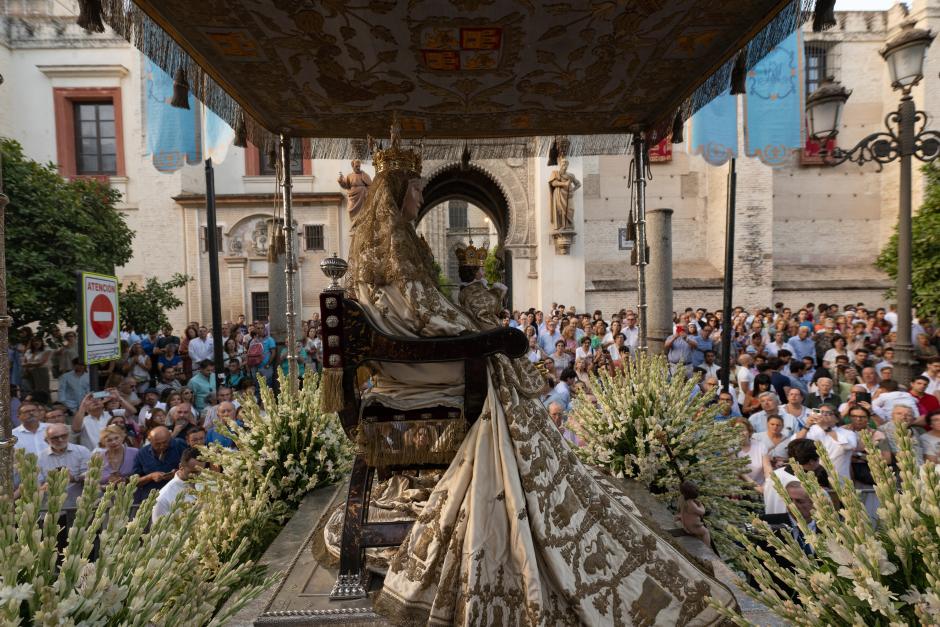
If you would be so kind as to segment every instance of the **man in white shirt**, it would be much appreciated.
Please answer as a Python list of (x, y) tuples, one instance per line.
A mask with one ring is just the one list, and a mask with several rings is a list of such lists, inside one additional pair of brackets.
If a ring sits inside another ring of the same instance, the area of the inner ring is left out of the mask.
[(44, 409), (37, 403), (30, 400), (22, 401), (18, 414), (21, 424), (12, 430), (17, 440), (14, 448), (22, 449), (38, 457), (48, 447), (45, 439), (46, 423), (40, 421), (45, 415)]
[(198, 337), (191, 340), (189, 344), (189, 356), (194, 364), (198, 363), (204, 360), (213, 360), (213, 351), (214, 349), (213, 338), (208, 335), (208, 329), (204, 326), (200, 326), (198, 330)]
[(883, 422), (890, 421), (894, 407), (901, 405), (908, 407), (913, 411), (915, 416), (919, 415), (919, 406), (916, 398), (907, 391), (899, 389), (897, 382), (893, 380), (888, 380), (882, 382), (872, 401), (872, 412)]
[[(110, 413), (104, 410), (104, 399), (95, 397), (93, 393), (89, 393), (82, 400), (72, 420), (72, 432), (79, 435), (79, 443), (90, 451), (98, 447), (100, 434), (104, 427), (108, 425), (111, 418)], [(117, 396), (116, 392), (112, 390), (111, 397)]]
[(767, 422), (770, 416), (776, 415), (780, 416), (784, 424), (782, 430), (784, 437), (788, 438), (799, 428), (795, 420), (791, 415), (780, 412), (779, 405), (779, 400), (775, 392), (770, 391), (759, 394), (758, 400), (762, 408), (762, 410), (753, 414), (749, 417), (749, 421), (754, 429), (755, 433), (762, 433), (767, 431)]
[(625, 344), (630, 350), (632, 355), (638, 346), (639, 340), (639, 329), (637, 325), (637, 317), (635, 313), (631, 312), (627, 312), (625, 318), (625, 324), (620, 332), (625, 336)]
[(853, 431), (837, 426), (835, 411), (825, 406), (818, 412), (812, 413), (807, 420), (806, 438), (822, 443), (839, 476), (851, 481), (851, 465), (852, 455), (858, 444), (857, 434)]
[(187, 502), (195, 501), (195, 496), (191, 492), (191, 486), (187, 481), (202, 471), (206, 464), (199, 458), (199, 449), (187, 448), (182, 454), (179, 468), (172, 479), (160, 490), (153, 509), (151, 517), (153, 525), (162, 517), (168, 514), (180, 495), (185, 495), (181, 498)]
[[(806, 439), (795, 439), (786, 447), (789, 460), (789, 464), (777, 469), (773, 473), (778, 477), (794, 503), (806, 518), (806, 513), (803, 506), (809, 499), (800, 481), (792, 471), (792, 465), (798, 464), (805, 470), (811, 472), (816, 470), (819, 466), (819, 457), (813, 442)], [(786, 502), (778, 493), (772, 480), (768, 479), (763, 493), (765, 506), (765, 514), (781, 514), (788, 513)]]

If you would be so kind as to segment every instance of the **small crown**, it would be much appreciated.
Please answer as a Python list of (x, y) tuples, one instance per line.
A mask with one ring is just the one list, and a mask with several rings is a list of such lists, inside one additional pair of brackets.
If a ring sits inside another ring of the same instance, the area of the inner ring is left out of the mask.
[(390, 131), (390, 147), (386, 149), (381, 149), (373, 151), (373, 163), (378, 174), (384, 171), (400, 170), (420, 177), (422, 166), (422, 162), (420, 154), (414, 150), (401, 148), (400, 137), (401, 127), (396, 113), (393, 117), (393, 121)]
[(488, 254), (488, 250), (485, 245), (478, 248), (473, 245), (472, 240), (467, 247), (458, 246), (455, 250), (455, 254), (458, 260), (460, 266), (482, 267)]

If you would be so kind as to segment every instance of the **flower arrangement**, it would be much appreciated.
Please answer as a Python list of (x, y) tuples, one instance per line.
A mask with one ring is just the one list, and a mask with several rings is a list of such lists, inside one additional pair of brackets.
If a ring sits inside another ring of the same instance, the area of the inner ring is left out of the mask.
[(701, 500), (707, 511), (706, 523), (712, 530), (717, 546), (723, 551), (731, 549), (732, 544), (725, 528), (727, 524), (743, 524), (755, 507), (755, 490), (742, 478), (748, 463), (734, 454), (740, 447), (740, 432), (731, 423), (714, 420), (718, 410), (713, 402), (714, 392), (693, 396), (697, 380), (671, 376), (665, 356), (641, 354), (629, 360), (625, 372), (613, 376), (603, 370), (599, 377), (592, 377), (590, 386), (597, 404), (582, 396), (576, 399), (570, 417), (571, 428), (584, 444), (576, 452), (587, 463), (604, 468), (616, 476), (635, 479), (649, 486), (650, 490), (674, 507), (680, 483), (684, 480), (694, 481), (699, 487)]
[[(132, 516), (131, 510), (136, 478), (123, 485), (109, 485), (101, 495), (98, 488), (102, 465), (101, 457), (93, 457), (63, 551), (56, 546), (63, 527), (60, 522), (68, 481), (68, 471), (60, 470), (49, 474), (47, 490), (40, 490), (36, 457), (17, 449), (16, 464), (21, 481), (19, 498), (14, 501), (0, 495), (0, 624), (71, 625), (164, 625), (168, 626), (221, 625), (270, 583), (258, 581), (252, 562), (244, 558), (244, 542), (233, 550), (229, 557), (210, 570), (201, 563), (200, 553), (210, 547), (196, 521), (197, 509), (183, 502), (147, 530), (157, 493), (152, 493)], [(221, 612), (219, 608), (227, 598), (229, 602)]]
[(250, 397), (243, 400), (239, 415), (242, 425), (216, 425), (221, 432), (235, 442), (235, 448), (229, 449), (215, 445), (205, 448), (203, 458), (221, 471), (206, 470), (197, 477), (197, 500), (200, 504), (199, 523), (213, 542), (215, 554), (205, 556), (212, 562), (226, 559), (238, 546), (242, 537), (251, 539), (250, 555), (260, 553), (291, 511), (309, 490), (341, 479), (350, 468), (354, 447), (346, 436), (335, 414), (320, 411), (319, 377), (309, 372), (297, 394), (289, 394), (281, 372), (282, 393), (278, 396), (259, 378), (262, 406)]
[[(739, 565), (754, 578), (755, 586), (739, 583), (747, 594), (793, 625), (940, 625), (940, 469), (928, 463), (918, 468), (909, 429), (901, 424), (898, 429), (898, 476), (886, 463), (868, 433), (863, 436), (879, 502), (878, 523), (872, 521), (851, 482), (838, 476), (823, 447), (817, 443), (821, 459), (842, 509), (838, 509), (813, 474), (798, 468), (795, 472), (812, 500), (815, 530), (801, 515), (776, 476), (773, 484), (784, 499), (812, 554), (807, 554), (790, 534), (776, 534), (765, 522), (754, 520), (755, 535), (750, 538), (738, 530), (729, 530), (745, 549), (739, 556)], [(716, 606), (726, 617), (738, 624), (748, 624), (742, 617)], [(764, 547), (770, 547), (780, 559), (780, 564)]]

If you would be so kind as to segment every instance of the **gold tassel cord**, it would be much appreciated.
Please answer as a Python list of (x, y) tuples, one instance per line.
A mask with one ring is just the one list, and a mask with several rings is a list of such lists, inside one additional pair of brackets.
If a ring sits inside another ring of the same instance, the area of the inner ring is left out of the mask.
[(328, 413), (333, 412), (338, 412), (344, 408), (345, 404), (343, 385), (343, 369), (339, 367), (328, 367), (323, 369), (320, 385), (321, 410)]

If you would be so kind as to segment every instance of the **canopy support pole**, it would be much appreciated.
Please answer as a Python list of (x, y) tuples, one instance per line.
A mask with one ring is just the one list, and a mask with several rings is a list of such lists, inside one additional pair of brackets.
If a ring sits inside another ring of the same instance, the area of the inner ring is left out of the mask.
[(646, 288), (647, 244), (646, 229), (646, 199), (647, 147), (643, 132), (635, 132), (633, 136), (634, 168), (634, 180), (636, 187), (636, 247), (637, 287), (639, 327), (638, 350), (647, 353), (648, 345), (647, 301)]
[(222, 336), (222, 324), (218, 246), (216, 200), (213, 163), (211, 158), (206, 158), (205, 163), (207, 240), (210, 281), (211, 307), (211, 320), (213, 343), (213, 360), (216, 380), (221, 381), (225, 372), (223, 358), (223, 351), (226, 338)]
[(721, 390), (730, 391), (730, 374), (734, 365), (731, 353), (731, 342), (732, 326), (731, 322), (733, 289), (734, 239), (736, 202), (736, 159), (731, 157), (728, 178), (728, 191), (726, 220), (725, 261), (723, 284), (723, 312), (721, 324)]
[(12, 501), (14, 489), (13, 484), (14, 449), (16, 438), (13, 434), (13, 427), (11, 411), (10, 386), (9, 340), (8, 335), (12, 320), (7, 311), (5, 252), (5, 208), (9, 202), (7, 196), (3, 193), (2, 154), (0, 154), (0, 486), (3, 495)]
[(285, 272), (286, 286), (286, 349), (288, 365), (288, 392), (292, 395), (296, 393), (298, 389), (297, 345), (296, 328), (296, 302), (295, 277), (297, 270), (296, 252), (294, 248), (295, 236), (295, 231), (292, 207), (292, 184), (291, 161), (292, 138), (282, 132), (280, 136), (280, 150), (284, 215), (285, 250), (286, 262)]

